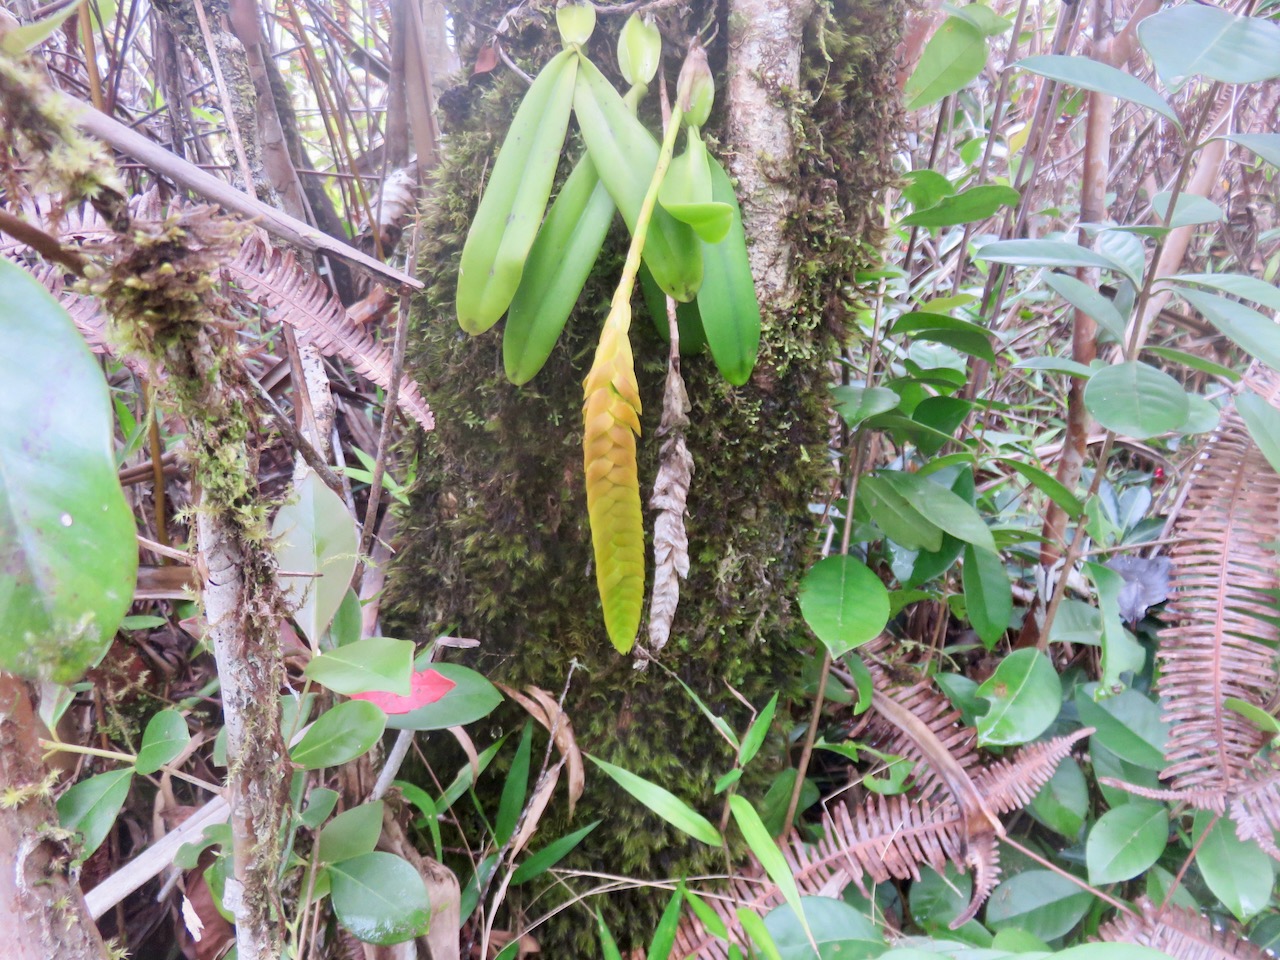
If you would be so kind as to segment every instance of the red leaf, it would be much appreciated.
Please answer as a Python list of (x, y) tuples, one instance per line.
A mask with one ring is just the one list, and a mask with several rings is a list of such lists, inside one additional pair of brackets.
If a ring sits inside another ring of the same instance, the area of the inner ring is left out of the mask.
[(350, 699), (370, 701), (389, 715), (404, 714), (437, 701), (446, 695), (456, 684), (431, 668), (413, 673), (410, 696), (402, 696), (391, 693), (377, 691), (354, 694)]

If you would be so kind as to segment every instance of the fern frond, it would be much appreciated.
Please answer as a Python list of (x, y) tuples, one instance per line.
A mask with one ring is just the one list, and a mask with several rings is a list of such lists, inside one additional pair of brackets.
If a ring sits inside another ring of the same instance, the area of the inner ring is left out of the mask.
[[(289, 324), (311, 338), (323, 354), (344, 358), (361, 376), (386, 390), (391, 384), (392, 364), (390, 352), (364, 329), (352, 322), (344, 307), (318, 275), (301, 267), (292, 252), (273, 247), (263, 232), (255, 232), (245, 244), (236, 260), (227, 266), (225, 271), (252, 299), (272, 310), (271, 319)], [(398, 405), (426, 430), (434, 429), (434, 417), (415, 382), (404, 376), (399, 383)]]
[(1275, 840), (1275, 834), (1280, 831), (1280, 769), (1260, 762), (1246, 773), (1246, 783), (1236, 791), (1230, 802), (1230, 812), (1239, 839), (1255, 842), (1275, 860), (1280, 861), (1280, 851)]
[[(1162, 632), (1158, 654), (1161, 666), (1158, 690), (1172, 726), (1163, 778), (1195, 805), (1221, 807), (1223, 799), (1206, 800), (1206, 790), (1230, 796), (1268, 737), (1247, 719), (1224, 705), (1227, 698), (1237, 698), (1264, 708), (1278, 693), (1275, 647), (1280, 638), (1272, 599), (1280, 583), (1272, 543), (1280, 539), (1280, 478), (1267, 462), (1234, 409), (1228, 409), (1200, 456), (1174, 529), (1172, 598), (1167, 615), (1174, 624)], [(1280, 405), (1280, 379), (1256, 365), (1244, 382), (1275, 406)]]
[(999, 813), (1008, 813), (1027, 805), (1052, 777), (1061, 761), (1069, 754), (1076, 743), (1094, 733), (1094, 728), (1083, 728), (1069, 734), (1030, 744), (1020, 748), (1009, 758), (997, 761), (975, 773), (973, 777), (974, 784), (989, 806)]
[(1105, 942), (1124, 943), (1148, 947), (1162, 951), (1174, 960), (1262, 960), (1266, 955), (1260, 948), (1246, 940), (1235, 922), (1216, 928), (1210, 919), (1192, 910), (1170, 905), (1160, 910), (1144, 897), (1137, 900), (1141, 914), (1123, 914), (1098, 929), (1099, 939)]
[(628, 332), (632, 313), (628, 298), (617, 294), (605, 323), (593, 365), (584, 382), (584, 462), (588, 509), (595, 559), (597, 583), (609, 639), (622, 654), (630, 651), (638, 632), (643, 602), (644, 580), (644, 538), (635, 443), (640, 433), (641, 404)]

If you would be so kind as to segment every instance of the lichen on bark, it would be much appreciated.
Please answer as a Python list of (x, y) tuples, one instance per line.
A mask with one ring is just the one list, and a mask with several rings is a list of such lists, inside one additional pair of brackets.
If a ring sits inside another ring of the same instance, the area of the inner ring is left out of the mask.
[[(665, 786), (716, 819), (722, 802), (710, 787), (734, 763), (731, 752), (675, 681), (660, 669), (638, 671), (607, 642), (595, 589), (581, 468), (581, 385), (619, 269), (625, 236), (618, 224), (546, 368), (528, 386), (514, 387), (504, 379), (500, 328), (472, 339), (457, 330), (453, 301), (459, 253), (493, 157), (525, 86), (501, 66), (489, 76), (460, 80), (446, 93), (445, 152), (424, 210), (419, 258), (426, 288), (415, 305), (410, 367), (438, 415), (435, 433), (420, 439), (419, 479), (401, 519), (405, 539), (390, 578), (387, 613), (395, 631), (422, 639), (447, 631), (482, 640), (471, 662), (496, 680), (559, 690), (572, 657), (583, 665), (566, 702), (582, 748)], [(760, 361), (749, 384), (733, 388), (721, 379), (708, 355), (685, 357), (682, 365), (692, 408), (686, 441), (698, 467), (688, 502), (691, 569), (661, 662), (741, 731), (750, 717), (729, 686), (760, 707), (775, 691), (792, 700), (802, 696), (800, 675), (813, 645), (794, 604), (799, 581), (813, 558), (813, 503), (826, 498), (830, 484), (828, 378), (857, 302), (856, 274), (877, 262), (877, 203), (891, 172), (889, 154), (899, 123), (891, 61), (903, 8), (898, 2), (844, 0), (814, 9), (792, 38), (799, 47), (796, 85), (776, 90), (795, 148), (767, 173), (783, 179), (791, 207), (780, 220), (780, 238), (797, 251), (787, 282), (789, 305), (766, 309)], [(590, 777), (574, 825), (605, 817), (578, 855), (578, 865), (646, 878), (724, 870), (723, 854), (695, 844), (615, 790), (607, 779)], [(636, 298), (635, 353), (645, 414), (639, 448), (642, 489), (654, 481), (666, 351)], [(625, 942), (645, 942), (661, 909), (661, 898), (645, 891), (608, 898), (605, 916)], [(558, 46), (550, 21), (531, 14), (513, 23), (503, 46), (527, 72), (535, 72)], [(584, 913), (571, 911), (534, 934), (562, 955), (593, 955), (595, 934)], [(740, 788), (757, 803), (784, 760), (779, 728)], [(593, 60), (609, 73), (620, 18), (604, 17), (588, 47)], [(479, 0), (451, 5), (457, 22), (497, 23), (507, 5)], [(723, 8), (695, 2), (667, 35), (689, 34), (715, 13), (727, 38)], [(751, 149), (728, 141), (724, 121), (713, 117), (723, 156)], [(723, 81), (728, 53), (724, 42), (709, 48), (713, 67)], [(542, 835), (551, 840), (566, 824), (545, 819)], [(475, 62), (474, 45), (463, 48), (463, 64)], [(496, 808), (496, 786), (483, 796)]]

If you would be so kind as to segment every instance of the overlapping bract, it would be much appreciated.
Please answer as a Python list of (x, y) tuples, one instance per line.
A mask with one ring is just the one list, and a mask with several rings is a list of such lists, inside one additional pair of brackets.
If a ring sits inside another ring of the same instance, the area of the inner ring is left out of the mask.
[(588, 507), (596, 565), (597, 582), (609, 638), (622, 653), (630, 651), (639, 627), (644, 591), (644, 539), (636, 458), (636, 439), (640, 432), (641, 403), (628, 334), (632, 310), (626, 298), (616, 296), (604, 328), (594, 362), (584, 384), (584, 464)]

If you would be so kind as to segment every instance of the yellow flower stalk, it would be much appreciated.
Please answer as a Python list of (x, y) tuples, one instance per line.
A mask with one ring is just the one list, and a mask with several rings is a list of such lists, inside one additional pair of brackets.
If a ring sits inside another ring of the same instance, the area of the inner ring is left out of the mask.
[(679, 106), (674, 106), (655, 169), (637, 219), (619, 285), (616, 289), (591, 369), (584, 382), (584, 468), (598, 589), (610, 640), (621, 653), (628, 653), (634, 644), (643, 609), (645, 550), (635, 442), (640, 433), (641, 404), (629, 336), (632, 313), (630, 303), (645, 241), (660, 186), (669, 166), (681, 118)]

